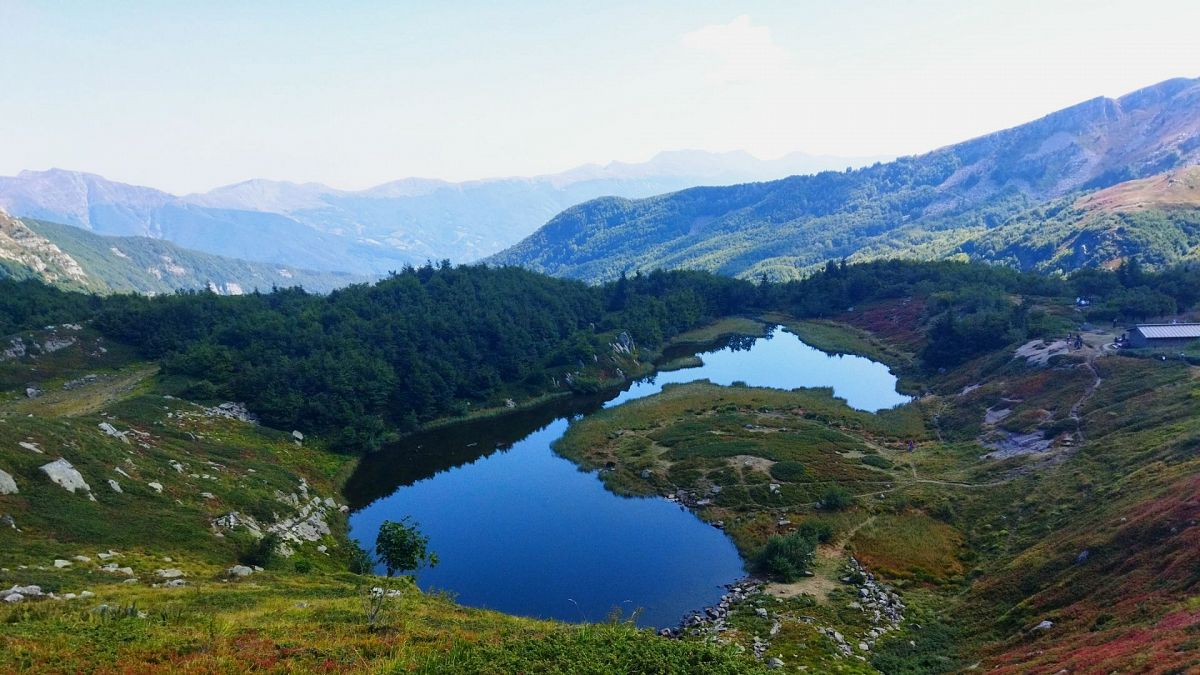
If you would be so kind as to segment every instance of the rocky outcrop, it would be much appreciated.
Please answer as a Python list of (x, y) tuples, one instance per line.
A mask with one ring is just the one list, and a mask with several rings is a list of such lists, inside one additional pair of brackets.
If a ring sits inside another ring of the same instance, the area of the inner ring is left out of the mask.
[(77, 261), (48, 239), (36, 233), (22, 222), (0, 211), (0, 259), (10, 260), (30, 269), (42, 280), (50, 283), (62, 281), (73, 282), (81, 282), (87, 279), (87, 275)]

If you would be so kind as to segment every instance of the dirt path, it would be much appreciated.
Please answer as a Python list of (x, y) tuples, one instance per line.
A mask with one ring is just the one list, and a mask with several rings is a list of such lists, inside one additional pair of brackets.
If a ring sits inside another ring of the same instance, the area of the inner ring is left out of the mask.
[(1080, 443), (1084, 440), (1083, 428), (1081, 423), (1080, 410), (1092, 397), (1101, 385), (1103, 380), (1095, 366), (1096, 354), (1088, 355), (1085, 365), (1093, 376), (1094, 381), (1070, 410), (1069, 417), (1076, 422), (1077, 433)]
[(818, 602), (827, 603), (831, 592), (842, 585), (839, 579), (842, 573), (842, 565), (847, 560), (846, 546), (860, 529), (874, 521), (877, 516), (871, 515), (843, 534), (838, 541), (818, 546), (815, 555), (812, 568), (814, 576), (804, 578), (792, 583), (769, 583), (764, 587), (765, 592), (775, 597), (786, 599), (803, 594), (812, 595)]

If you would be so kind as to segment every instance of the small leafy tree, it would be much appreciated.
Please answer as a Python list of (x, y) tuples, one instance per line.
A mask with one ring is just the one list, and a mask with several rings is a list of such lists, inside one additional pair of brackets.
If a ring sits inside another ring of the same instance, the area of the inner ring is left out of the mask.
[[(368, 625), (373, 627), (382, 622), (384, 617), (394, 611), (404, 595), (404, 588), (394, 588), (392, 579), (397, 572), (416, 571), (424, 567), (436, 567), (438, 560), (436, 554), (428, 550), (428, 538), (420, 532), (417, 526), (408, 516), (400, 521), (383, 521), (378, 533), (375, 548), (376, 554), (374, 559), (359, 546), (352, 554), (351, 568), (359, 574), (371, 574), (376, 560), (384, 565), (387, 573), (387, 578), (374, 577), (374, 582), (362, 589), (363, 606)], [(411, 577), (400, 577), (401, 585), (415, 585)]]
[(379, 559), (384, 565), (389, 579), (398, 572), (409, 571), (415, 572), (424, 567), (435, 567), (438, 563), (437, 554), (428, 550), (428, 537), (420, 532), (416, 523), (407, 516), (400, 521), (384, 521), (380, 527), (376, 542), (376, 552)]

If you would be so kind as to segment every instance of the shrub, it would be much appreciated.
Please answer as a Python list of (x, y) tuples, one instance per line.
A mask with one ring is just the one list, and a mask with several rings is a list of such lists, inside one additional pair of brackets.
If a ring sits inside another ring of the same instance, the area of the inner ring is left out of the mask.
[(826, 509), (833, 510), (844, 510), (853, 504), (853, 497), (846, 489), (839, 487), (834, 487), (826, 491), (821, 498), (821, 502)]
[(804, 464), (794, 461), (781, 461), (771, 466), (770, 470), (770, 474), (775, 478), (782, 481), (791, 482), (804, 478), (807, 473)]
[(759, 566), (770, 576), (784, 582), (794, 581), (802, 577), (812, 563), (817, 544), (817, 537), (800, 530), (784, 536), (771, 536), (758, 559)]
[(280, 542), (278, 535), (270, 533), (260, 538), (250, 536), (242, 538), (235, 542), (238, 552), (238, 559), (241, 564), (249, 566), (268, 567), (276, 559), (276, 549)]
[(863, 457), (861, 461), (864, 464), (878, 468), (884, 469), (888, 469), (892, 468), (893, 464), (891, 461), (880, 455), (870, 454)]
[(832, 541), (834, 532), (832, 526), (825, 522), (821, 521), (804, 521), (797, 528), (796, 533), (801, 534), (806, 537), (811, 538), (820, 543), (828, 543)]
[(372, 574), (375, 563), (370, 554), (355, 540), (350, 540), (351, 548), (349, 564), (349, 569), (353, 574), (363, 575)]
[(311, 573), (314, 567), (312, 561), (305, 559), (298, 559), (293, 564), (294, 569), (297, 573), (306, 574)]

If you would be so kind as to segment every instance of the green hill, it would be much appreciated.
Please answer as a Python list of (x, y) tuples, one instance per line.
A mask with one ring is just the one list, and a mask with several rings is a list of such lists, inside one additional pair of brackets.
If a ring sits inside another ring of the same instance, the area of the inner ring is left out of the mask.
[(1133, 257), (1147, 267), (1158, 267), (1200, 258), (1200, 166), (1193, 166), (1140, 180), (1130, 181), (1074, 199), (1064, 199), (1023, 213), (1001, 226), (964, 243), (960, 249), (974, 259), (998, 262), (1029, 270), (1065, 272), (1083, 267), (1114, 267)]
[(302, 270), (264, 263), (256, 263), (189, 250), (166, 241), (144, 237), (110, 237), (98, 235), (79, 228), (43, 221), (13, 218), (0, 212), (0, 278), (37, 279), (63, 288), (101, 293), (132, 292), (151, 294), (169, 293), (179, 289), (211, 289), (217, 293), (233, 295), (278, 287), (302, 286), (308, 290), (322, 292), (363, 280), (353, 275)]
[(695, 268), (744, 277), (793, 278), (825, 260), (853, 256), (941, 257), (955, 252), (957, 247), (1033, 207), (1079, 193), (1200, 163), (1200, 80), (1173, 79), (1116, 99), (1096, 98), (1017, 127), (916, 156), (846, 172), (832, 172), (729, 187), (696, 188), (640, 200), (602, 198), (566, 210), (521, 243), (490, 259), (494, 263), (519, 265), (552, 274), (595, 281), (616, 278), (624, 271), (660, 268)]

